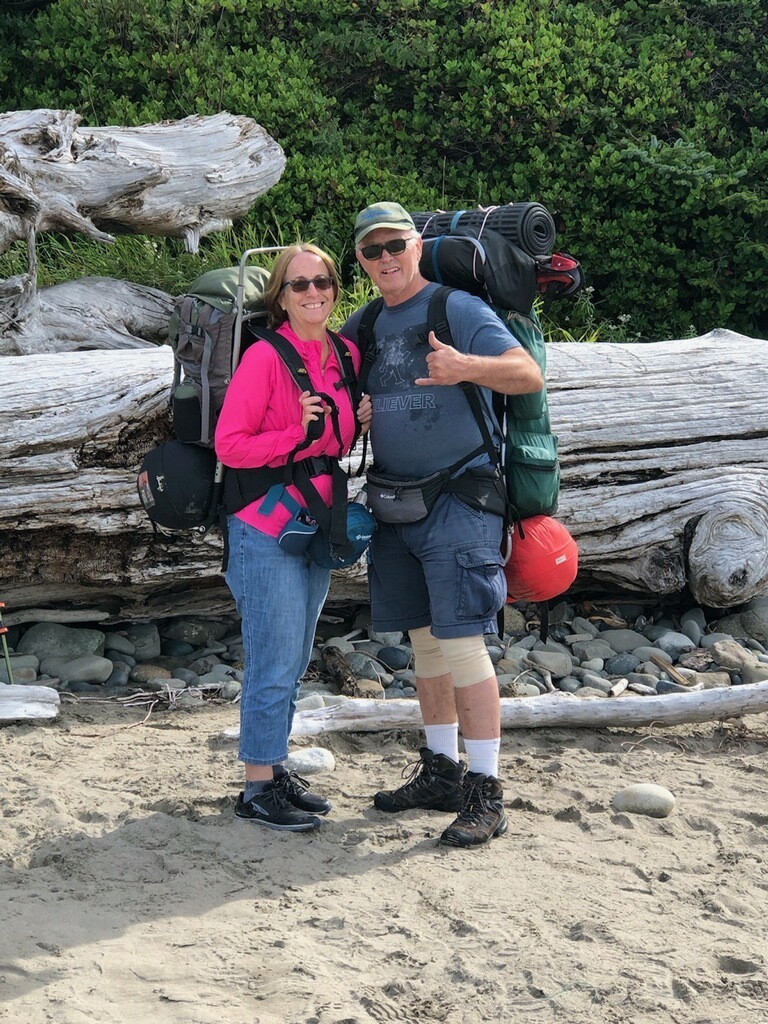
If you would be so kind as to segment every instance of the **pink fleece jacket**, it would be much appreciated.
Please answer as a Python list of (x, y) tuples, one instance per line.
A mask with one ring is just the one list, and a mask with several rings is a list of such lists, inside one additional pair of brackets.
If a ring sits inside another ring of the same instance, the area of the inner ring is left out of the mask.
[[(290, 452), (305, 439), (298, 388), (274, 349), (262, 340), (253, 344), (247, 349), (228, 387), (215, 432), (216, 455), (225, 466), (235, 468), (275, 467), (284, 465)], [(322, 436), (297, 455), (296, 460), (323, 455), (337, 456), (347, 454), (353, 440), (355, 427), (354, 413), (347, 389), (333, 387), (341, 379), (342, 371), (332, 348), (324, 369), (321, 368), (321, 343), (317, 341), (302, 341), (285, 322), (278, 330), (294, 346), (306, 367), (315, 390), (329, 394), (339, 407), (339, 423), (343, 447), (341, 454), (329, 415), (325, 417), (325, 428)], [(263, 497), (236, 513), (239, 518), (267, 535), (277, 537), (291, 514), (280, 502), (268, 515), (259, 512)], [(312, 478), (313, 483), (328, 506), (332, 504), (332, 479), (329, 473)], [(358, 349), (349, 343), (355, 369), (359, 373), (361, 359)], [(300, 504), (304, 503), (296, 487), (291, 486), (287, 489)]]

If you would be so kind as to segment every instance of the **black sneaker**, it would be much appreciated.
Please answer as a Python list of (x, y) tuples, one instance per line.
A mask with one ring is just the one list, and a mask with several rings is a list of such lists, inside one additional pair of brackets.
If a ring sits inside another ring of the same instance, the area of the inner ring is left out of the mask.
[(463, 781), (461, 805), (457, 818), (443, 833), (440, 839), (441, 844), (462, 847), (469, 847), (482, 844), (494, 837), (503, 835), (507, 831), (508, 825), (503, 806), (503, 791), (498, 778), (477, 773), (467, 772)]
[(374, 804), (378, 809), (388, 812), (398, 812), (415, 808), (445, 811), (457, 811), (460, 805), (461, 793), (461, 782), (464, 772), (464, 766), (443, 754), (435, 754), (426, 746), (420, 749), (420, 760), (407, 765), (403, 772), (404, 778), (409, 767), (412, 769), (406, 783), (393, 791), (377, 792), (374, 797)]
[(321, 825), (320, 819), (314, 815), (303, 812), (292, 805), (283, 791), (275, 782), (271, 782), (260, 792), (256, 793), (248, 802), (244, 801), (244, 792), (240, 793), (235, 808), (235, 816), (241, 819), (261, 824), (271, 829), (291, 831), (295, 832), (313, 830)]
[(289, 772), (284, 769), (274, 775), (274, 784), (286, 797), (292, 806), (306, 812), (318, 815), (325, 815), (331, 810), (332, 806), (328, 800), (320, 795), (309, 792), (309, 784), (295, 772)]

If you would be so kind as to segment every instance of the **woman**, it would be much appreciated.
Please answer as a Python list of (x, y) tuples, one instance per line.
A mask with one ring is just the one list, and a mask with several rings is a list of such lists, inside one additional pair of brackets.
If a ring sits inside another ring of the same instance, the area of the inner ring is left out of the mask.
[[(264, 501), (266, 496), (247, 505), (228, 520), (229, 554), (226, 578), (241, 617), (246, 660), (240, 707), (241, 726), (239, 755), (245, 766), (245, 787), (236, 804), (235, 816), (276, 829), (301, 832), (317, 828), (332, 806), (325, 798), (309, 791), (306, 782), (284, 768), (300, 681), (310, 659), (316, 625), (330, 585), (330, 571), (311, 562), (306, 553), (292, 554), (278, 544), (278, 537), (294, 513), (281, 502)], [(261, 341), (248, 347), (230, 383), (216, 429), (216, 453), (224, 465), (235, 469), (282, 466), (307, 437), (310, 426), (324, 416), (322, 435), (295, 455), (296, 464), (306, 458), (340, 455), (339, 441), (326, 406), (318, 395), (300, 391), (271, 344)], [(274, 264), (265, 295), (269, 324), (295, 348), (306, 366), (314, 391), (331, 394), (339, 408), (338, 426), (344, 454), (354, 440), (355, 416), (347, 389), (334, 387), (343, 373), (325, 327), (339, 293), (339, 280), (332, 258), (313, 244), (295, 244), (283, 251)], [(311, 477), (324, 503), (331, 506), (331, 473)], [(371, 416), (370, 400), (365, 398), (357, 412), (364, 430), (368, 428)], [(349, 345), (356, 372), (361, 364), (358, 350)], [(286, 490), (301, 505), (305, 504), (295, 486)]]

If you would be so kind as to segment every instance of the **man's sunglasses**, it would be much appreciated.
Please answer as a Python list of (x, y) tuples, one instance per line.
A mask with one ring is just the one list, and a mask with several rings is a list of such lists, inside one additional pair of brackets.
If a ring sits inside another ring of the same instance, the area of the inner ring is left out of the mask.
[(397, 238), (383, 243), (375, 243), (360, 247), (360, 253), (367, 261), (375, 261), (381, 258), (384, 250), (392, 256), (402, 254), (411, 238)]
[(317, 291), (323, 291), (331, 289), (333, 285), (333, 279), (329, 276), (319, 275), (311, 279), (299, 279), (292, 281), (290, 280), (283, 283), (281, 290), (289, 286), (294, 293), (303, 293), (308, 291), (310, 285), (314, 285)]

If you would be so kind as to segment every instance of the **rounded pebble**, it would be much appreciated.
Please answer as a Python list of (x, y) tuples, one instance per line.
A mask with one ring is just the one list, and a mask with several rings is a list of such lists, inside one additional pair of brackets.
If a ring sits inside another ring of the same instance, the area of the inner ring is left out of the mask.
[(186, 668), (178, 667), (172, 671), (172, 678), (184, 683), (188, 687), (199, 685), (200, 677), (194, 672)]
[(152, 680), (166, 680), (171, 678), (171, 671), (165, 668), (159, 667), (150, 663), (138, 665), (131, 670), (130, 677), (131, 682), (143, 684), (147, 684)]
[(341, 637), (331, 637), (322, 644), (322, 649), (331, 648), (337, 649), (343, 653), (348, 654), (355, 651), (354, 645)]
[(104, 644), (105, 651), (110, 650), (120, 654), (125, 654), (134, 655), (135, 651), (135, 644), (125, 636), (119, 633), (106, 633)]
[(610, 675), (625, 676), (629, 673), (635, 671), (641, 662), (641, 659), (631, 652), (623, 652), (606, 660), (604, 666), (605, 671)]
[(403, 637), (403, 633), (398, 631), (389, 631), (381, 632), (374, 630), (372, 627), (368, 629), (368, 639), (378, 642), (385, 646), (396, 646), (402, 643)]
[(166, 656), (171, 657), (183, 657), (193, 653), (195, 649), (191, 644), (185, 641), (171, 638), (169, 639), (164, 639), (161, 644), (161, 653)]
[(557, 681), (555, 685), (561, 692), (574, 693), (581, 688), (581, 681), (572, 676), (568, 676)]
[(364, 654), (354, 650), (346, 655), (347, 662), (354, 673), (359, 677), (371, 679), (377, 679), (387, 672), (383, 665)]
[[(37, 671), (33, 668), (24, 666), (16, 667), (12, 666), (13, 683), (17, 685), (27, 685), (34, 684), (37, 680), (38, 676)], [(0, 684), (7, 684), (11, 682), (5, 664), (0, 661)]]
[(240, 696), (242, 687), (240, 682), (235, 679), (229, 679), (221, 688), (219, 695), (223, 700), (234, 700)]
[(674, 795), (667, 788), (651, 783), (637, 783), (629, 786), (617, 792), (613, 798), (612, 805), (618, 811), (645, 815), (658, 818), (664, 818), (670, 814), (676, 803)]
[(220, 659), (215, 655), (208, 656), (199, 658), (189, 664), (186, 667), (200, 676), (212, 671), (216, 665), (221, 664)]
[(286, 762), (287, 771), (294, 771), (301, 776), (309, 776), (321, 772), (334, 771), (336, 764), (334, 756), (331, 751), (317, 746), (294, 751), (290, 753)]
[(314, 710), (324, 707), (324, 697), (319, 693), (312, 693), (296, 701), (296, 711), (303, 711)]
[(131, 667), (124, 663), (118, 661), (114, 662), (112, 671), (106, 681), (105, 685), (109, 687), (121, 687), (126, 685), (130, 677)]

